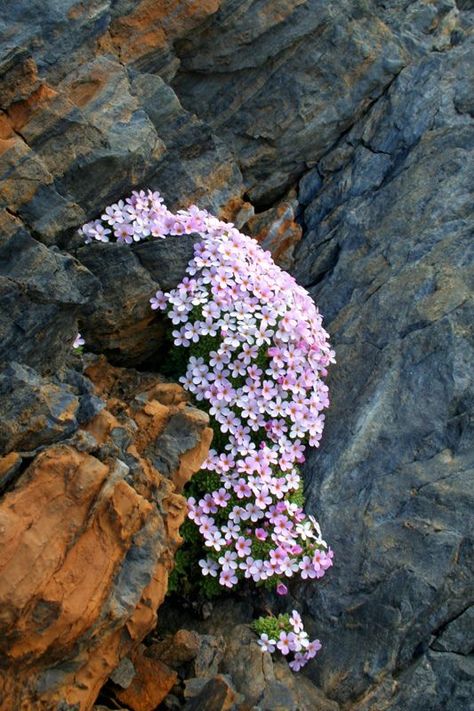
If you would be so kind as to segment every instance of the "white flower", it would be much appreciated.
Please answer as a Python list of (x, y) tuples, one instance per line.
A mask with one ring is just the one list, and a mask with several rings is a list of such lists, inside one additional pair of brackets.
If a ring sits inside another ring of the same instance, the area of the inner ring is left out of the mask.
[(266, 652), (273, 653), (276, 648), (276, 640), (270, 639), (267, 634), (263, 633), (258, 641), (259, 646), (260, 645), (262, 652)]

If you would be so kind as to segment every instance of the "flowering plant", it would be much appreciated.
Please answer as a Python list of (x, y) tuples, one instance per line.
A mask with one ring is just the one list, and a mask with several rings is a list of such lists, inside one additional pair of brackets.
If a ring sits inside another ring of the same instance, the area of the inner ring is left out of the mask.
[(310, 659), (314, 658), (322, 646), (318, 639), (311, 641), (305, 629), (300, 614), (294, 609), (291, 614), (282, 614), (277, 617), (271, 616), (258, 618), (253, 624), (253, 628), (259, 635), (258, 643), (263, 652), (273, 653), (278, 649), (284, 657), (290, 655), (294, 658), (288, 664), (293, 671), (299, 671)]
[[(244, 578), (286, 594), (288, 579), (297, 576), (303, 579), (321, 578), (332, 564), (333, 556), (314, 517), (305, 514), (299, 465), (304, 461), (305, 445), (318, 446), (325, 421), (323, 411), (329, 404), (328, 391), (323, 379), (334, 357), (318, 311), (307, 292), (273, 262), (270, 254), (233, 226), (194, 206), (174, 214), (167, 210), (159, 193), (141, 191), (105, 210), (102, 218), (81, 227), (86, 242), (115, 240), (127, 244), (152, 237), (196, 233), (201, 236), (182, 282), (168, 293), (158, 292), (150, 299), (151, 308), (165, 311), (174, 328), (171, 332), (175, 348), (189, 352), (180, 382), (208, 410), (215, 433), (214, 446), (190, 487), (188, 502), (189, 521), (184, 533), (197, 549), (206, 551), (198, 562), (210, 592), (218, 587), (232, 588)], [(308, 654), (301, 634), (290, 649), (298, 655)], [(300, 657), (295, 656), (294, 667), (302, 665)]]

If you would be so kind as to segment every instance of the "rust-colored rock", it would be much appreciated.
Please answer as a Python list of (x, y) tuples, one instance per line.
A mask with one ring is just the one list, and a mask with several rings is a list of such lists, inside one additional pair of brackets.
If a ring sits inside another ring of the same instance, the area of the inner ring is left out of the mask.
[(275, 262), (285, 269), (289, 270), (293, 263), (293, 252), (302, 235), (302, 227), (296, 221), (296, 212), (298, 205), (298, 201), (296, 197), (296, 193), (293, 189), (285, 198), (273, 207), (250, 218), (246, 224), (246, 229), (261, 245), (265, 249), (270, 251)]
[[(89, 368), (88, 375), (97, 382), (96, 391), (108, 404), (89, 424), (64, 443), (54, 444), (40, 453), (0, 502), (0, 708), (4, 711), (27, 709), (56, 710), (63, 701), (84, 711), (91, 708), (103, 683), (121, 659), (131, 652), (156, 623), (156, 612), (164, 597), (175, 551), (180, 542), (179, 529), (185, 515), (185, 499), (177, 493), (173, 478), (180, 482), (199, 468), (211, 437), (205, 416), (188, 407), (177, 387), (154, 376), (112, 368), (102, 358)], [(176, 416), (180, 422), (173, 439), (161, 436)], [(169, 466), (164, 477), (155, 464), (161, 458)], [(6, 470), (14, 464), (13, 456), (1, 463)], [(147, 670), (158, 663), (152, 659), (144, 664)], [(163, 696), (172, 688), (163, 680)]]
[(170, 58), (173, 43), (218, 10), (222, 0), (166, 0), (160, 3), (153, 0), (142, 0), (136, 4), (132, 11), (115, 19), (109, 31), (110, 41), (103, 39), (103, 49), (108, 50), (112, 46), (122, 61), (128, 63), (146, 59), (155, 63), (159, 60), (159, 66), (163, 69), (171, 61), (171, 69), (179, 65), (174, 56)]
[(153, 711), (167, 695), (177, 681), (177, 673), (161, 661), (144, 655), (139, 649), (132, 657), (136, 673), (130, 685), (125, 689), (120, 689), (114, 693), (118, 701), (128, 707), (133, 711)]

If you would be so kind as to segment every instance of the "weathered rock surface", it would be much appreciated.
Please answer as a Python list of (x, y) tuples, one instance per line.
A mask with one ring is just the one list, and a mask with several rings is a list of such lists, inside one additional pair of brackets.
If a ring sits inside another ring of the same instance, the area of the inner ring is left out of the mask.
[(59, 381), (56, 383), (40, 376), (32, 369), (14, 362), (0, 373), (0, 395), (2, 402), (2, 410), (0, 414), (0, 451), (7, 454), (14, 450), (36, 450), (39, 446), (50, 444), (73, 434), (78, 428), (78, 417), (80, 405), (79, 396), (72, 387)]
[(289, 271), (293, 265), (295, 248), (302, 236), (302, 228), (296, 218), (299, 207), (296, 191), (292, 190), (286, 197), (273, 207), (250, 218), (246, 224), (246, 229), (261, 245), (264, 249), (270, 251), (275, 262), (284, 269)]
[(134, 245), (130, 248), (124, 245), (99, 243), (83, 246), (77, 252), (79, 259), (97, 279), (100, 285), (100, 292), (94, 300), (82, 310), (79, 326), (89, 348), (106, 356), (118, 364), (138, 365), (159, 354), (164, 332), (164, 319), (150, 308), (149, 298), (159, 289), (167, 290), (176, 287), (185, 275), (186, 267), (193, 255), (197, 236), (187, 235)]
[(117, 700), (133, 711), (153, 711), (167, 695), (173, 687), (177, 679), (177, 674), (165, 664), (144, 654), (142, 648), (132, 654), (132, 659), (135, 671), (133, 678), (126, 688), (119, 689), (114, 693)]
[(56, 372), (63, 364), (77, 333), (77, 317), (80, 310), (93, 299), (99, 288), (99, 284), (92, 274), (72, 257), (49, 249), (32, 237), (19, 222), (5, 211), (0, 214), (0, 296), (2, 307), (0, 311), (0, 365), (15, 360), (43, 372)]
[[(88, 372), (105, 407), (62, 444), (54, 444), (40, 452), (0, 501), (0, 632), (0, 706), (7, 711), (23, 708), (57, 709), (61, 708), (90, 709), (102, 685), (120, 661), (156, 624), (156, 611), (167, 591), (167, 579), (180, 538), (178, 530), (185, 516), (185, 500), (177, 492), (206, 456), (211, 436), (205, 415), (187, 407), (185, 393), (176, 385), (163, 383), (159, 377), (111, 368), (103, 359), (90, 364)], [(160, 438), (162, 455), (176, 465), (161, 475), (146, 452), (151, 447), (156, 453), (158, 440), (170, 421), (179, 416), (182, 420), (182, 432), (175, 432), (172, 455), (166, 455), (164, 438)], [(131, 698), (148, 677), (137, 662), (129, 693)], [(174, 684), (174, 671), (158, 699), (156, 688), (146, 692), (156, 706)], [(144, 704), (131, 708), (144, 709)]]
[[(331, 374), (332, 402), (321, 450), (310, 457), (306, 469), (310, 507), (317, 512), (336, 551), (336, 566), (323, 582), (300, 592), (325, 648), (308, 672), (325, 698), (348, 709), (467, 709), (473, 692), (468, 608), (472, 603), (472, 394), (471, 387), (472, 289), (473, 3), (469, 0), (342, 0), (338, 4), (311, 0), (177, 0), (4, 2), (0, 8), (0, 367), (2, 382), (2, 447), (8, 454), (0, 460), (0, 486), (10, 490), (27, 465), (47, 457), (52, 441), (76, 436), (75, 443), (57, 445), (103, 463), (91, 446), (93, 434), (78, 426), (95, 416), (106, 432), (108, 420), (91, 394), (69, 380), (67, 359), (79, 320), (90, 347), (122, 364), (149, 364), (160, 351), (160, 324), (147, 303), (157, 285), (168, 288), (187, 256), (173, 257), (161, 242), (121, 250), (106, 244), (82, 249), (75, 229), (138, 186), (160, 189), (172, 208), (196, 201), (255, 235), (310, 290), (325, 316), (339, 360)], [(138, 454), (165, 475), (176, 467), (176, 452), (160, 453), (181, 430), (179, 415), (169, 425), (158, 448), (143, 441)], [(107, 450), (118, 459), (129, 436), (120, 426)], [(109, 377), (115, 398), (122, 399), (120, 380), (137, 384), (141, 376)], [(265, 702), (273, 705), (274, 694), (290, 682), (277, 678)], [(179, 405), (156, 386), (161, 407)], [(151, 407), (139, 427), (162, 416)]]
[[(332, 400), (321, 450), (311, 456), (307, 465), (309, 506), (319, 514), (336, 553), (336, 568), (314, 591), (303, 593), (326, 649), (311, 673), (328, 695), (346, 703), (380, 685), (380, 691), (354, 708), (464, 708), (472, 665), (469, 659), (455, 655), (469, 653), (468, 629), (450, 650), (448, 629), (473, 601), (472, 478), (474, 463), (472, 442), (473, 374), (473, 217), (472, 213), (474, 126), (471, 114), (463, 106), (465, 66), (472, 66), (473, 44), (467, 42), (447, 52), (424, 56), (402, 71), (386, 93), (300, 183), (305, 233), (296, 257), (295, 275), (306, 285), (324, 313), (339, 360), (330, 377)], [(432, 641), (444, 627), (438, 644)]]

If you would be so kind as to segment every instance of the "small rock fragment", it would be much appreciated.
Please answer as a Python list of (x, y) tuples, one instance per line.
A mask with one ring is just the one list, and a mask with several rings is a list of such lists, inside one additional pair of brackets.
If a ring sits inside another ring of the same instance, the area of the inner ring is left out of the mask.
[(132, 658), (136, 673), (132, 681), (128, 687), (114, 693), (117, 699), (133, 711), (153, 711), (164, 699), (173, 687), (177, 679), (176, 672), (158, 660), (147, 657), (140, 653), (135, 653)]
[(197, 655), (200, 649), (200, 636), (195, 632), (190, 630), (182, 629), (175, 633), (175, 635), (167, 637), (163, 640), (152, 645), (147, 651), (147, 655), (160, 660), (175, 669), (184, 663), (192, 661)]
[(124, 657), (120, 662), (120, 663), (108, 678), (113, 682), (122, 688), (127, 689), (130, 685), (136, 673), (134, 665), (129, 657)]
[(210, 680), (196, 697), (188, 701), (184, 707), (184, 711), (229, 711), (233, 706), (238, 698), (229, 676), (219, 675)]

